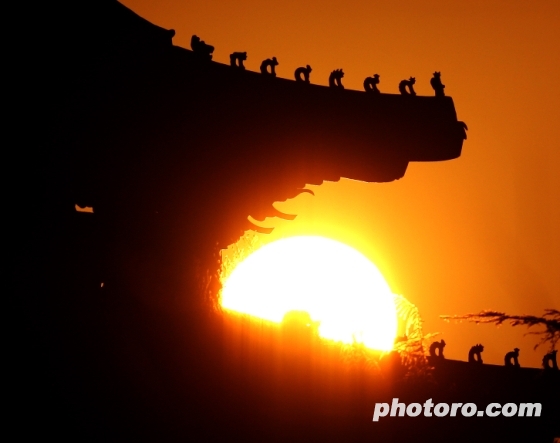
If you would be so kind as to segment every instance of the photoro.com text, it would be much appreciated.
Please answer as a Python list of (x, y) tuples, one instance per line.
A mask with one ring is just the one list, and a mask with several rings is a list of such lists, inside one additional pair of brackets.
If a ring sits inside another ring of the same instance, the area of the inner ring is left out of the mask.
[(503, 405), (499, 403), (490, 403), (483, 409), (478, 409), (476, 403), (433, 403), (431, 398), (422, 404), (418, 403), (400, 403), (398, 398), (393, 398), (392, 403), (376, 403), (373, 415), (373, 421), (378, 421), (382, 417), (415, 417), (419, 416), (430, 417), (444, 417), (448, 416), (453, 417), (459, 416), (466, 417), (499, 417), (497, 416), (511, 417), (515, 416), (522, 417), (540, 417), (542, 409), (541, 403), (507, 403)]

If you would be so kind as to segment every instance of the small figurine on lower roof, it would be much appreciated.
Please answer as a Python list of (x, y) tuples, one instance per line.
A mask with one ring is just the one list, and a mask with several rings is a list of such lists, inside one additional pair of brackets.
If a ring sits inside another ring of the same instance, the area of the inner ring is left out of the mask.
[(294, 75), (297, 82), (301, 82), (310, 83), (310, 74), (312, 70), (313, 69), (309, 66), (311, 65), (306, 65), (306, 67), (298, 67), (295, 71)]
[(247, 58), (247, 52), (235, 52), (231, 54), (230, 55), (230, 66), (244, 70), (245, 69), (244, 62)]
[(377, 86), (380, 82), (379, 78), (379, 74), (374, 74), (373, 77), (367, 77), (364, 81), (363, 85), (366, 92), (369, 92), (377, 94), (381, 93)]
[(520, 365), (518, 361), (519, 353), (520, 349), (516, 348), (514, 350), (507, 353), (506, 354), (504, 358), (504, 363), (506, 367), (520, 367)]
[(481, 355), (484, 349), (484, 345), (478, 344), (473, 346), (472, 346), (468, 354), (468, 362), (471, 363), (479, 364), (483, 364), (483, 361)]
[(417, 94), (416, 93), (413, 86), (415, 83), (415, 78), (410, 76), (409, 80), (402, 80), (399, 84), (399, 90), (402, 95), (409, 95), (414, 96)]
[(275, 67), (279, 64), (277, 61), (276, 57), (271, 58), (273, 59), (267, 59), (262, 62), (260, 68), (260, 72), (265, 75), (269, 75), (274, 77), (276, 76)]
[(193, 35), (191, 39), (191, 47), (194, 53), (198, 58), (206, 60), (212, 60), (212, 54), (214, 50), (214, 46), (208, 45), (197, 36)]
[(341, 80), (344, 76), (344, 73), (342, 69), (336, 69), (331, 72), (331, 73), (329, 77), (329, 85), (331, 88), (335, 88), (344, 89), (344, 87)]
[(445, 359), (443, 352), (443, 350), (446, 345), (445, 341), (442, 339), (440, 342), (436, 341), (431, 344), (429, 348), (429, 352), (431, 357), (434, 358)]
[(546, 354), (545, 355), (542, 360), (542, 364), (544, 369), (547, 370), (554, 370), (558, 371), (559, 369), (557, 362), (557, 350), (552, 350), (552, 351)]
[(445, 85), (442, 84), (441, 79), (441, 73), (437, 71), (433, 73), (433, 77), (430, 81), (430, 83), (435, 92), (435, 96), (437, 97), (441, 97), (445, 96), (444, 90), (445, 86)]

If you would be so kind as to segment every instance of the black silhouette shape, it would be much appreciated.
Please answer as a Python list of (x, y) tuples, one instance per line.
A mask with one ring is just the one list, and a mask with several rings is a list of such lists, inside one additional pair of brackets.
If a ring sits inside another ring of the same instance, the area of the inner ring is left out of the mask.
[[(388, 182), (404, 177), (409, 161), (450, 160), (461, 155), (463, 143), (452, 98), (420, 97), (414, 101), (398, 95), (382, 94), (375, 99), (353, 91), (334, 92), (317, 85), (302, 87), (294, 81), (276, 80), (214, 62), (200, 63), (199, 54), (172, 45), (171, 32), (151, 24), (114, 0), (75, 2), (38, 2), (51, 12), (40, 21), (42, 45), (23, 47), (20, 54), (33, 65), (48, 60), (48, 75), (32, 68), (38, 99), (30, 100), (25, 122), (25, 184), (34, 184), (10, 214), (24, 213), (24, 244), (16, 259), (17, 298), (25, 308), (25, 321), (17, 332), (33, 339), (19, 343), (23, 381), (26, 420), (42, 433), (62, 434), (63, 441), (79, 436), (95, 442), (121, 438), (132, 441), (226, 441), (234, 431), (241, 441), (315, 441), (321, 438), (344, 442), (350, 429), (358, 442), (379, 439), (432, 441), (433, 418), (416, 417), (420, 426), (391, 425), (371, 436), (363, 418), (371, 414), (372, 384), (359, 381), (376, 377), (375, 371), (329, 370), (329, 379), (316, 369), (324, 356), (302, 361), (280, 357), (261, 324), (238, 333), (240, 347), (230, 342), (232, 317), (214, 313), (219, 251), (252, 227), (246, 220), (249, 214), (258, 220), (274, 212), (271, 203), (297, 195), (305, 184), (347, 177), (370, 182)], [(501, 401), (511, 382), (504, 367), (481, 366), (479, 371), (469, 371), (469, 363), (440, 360), (436, 372), (455, 386), (457, 401)], [(514, 375), (520, 391), (508, 393), (512, 401), (528, 401), (518, 393), (534, 393), (548, 417), (559, 416), (555, 372), (548, 371), (543, 388), (531, 368), (520, 368)], [(504, 420), (525, 436), (510, 441), (551, 441), (552, 420), (511, 419)], [(435, 387), (413, 382), (391, 387), (394, 397), (446, 397), (446, 385), (436, 378)], [(452, 420), (453, 432), (472, 431), (472, 420)], [(360, 410), (359, 419), (346, 416), (341, 397)], [(487, 427), (497, 441), (503, 441), (504, 424)], [(93, 207), (96, 213), (86, 216), (75, 212), (75, 204)], [(279, 359), (285, 370), (285, 378), (278, 378)], [(326, 386), (342, 395), (324, 395)], [(341, 360), (331, 352), (333, 367)], [(277, 426), (279, 418), (290, 426)], [(40, 402), (33, 415), (34, 399)], [(81, 76), (70, 75), (79, 67)]]
[(329, 87), (334, 88), (344, 89), (344, 87), (342, 83), (342, 78), (344, 77), (344, 73), (342, 69), (336, 69), (331, 72), (331, 73), (329, 77)]
[(366, 92), (374, 93), (379, 95), (380, 91), (377, 86), (380, 82), (378, 74), (374, 74), (373, 77), (367, 77), (364, 81), (363, 85)]
[(473, 346), (472, 346), (468, 354), (468, 362), (470, 363), (479, 364), (483, 364), (483, 361), (481, 355), (484, 349), (484, 345), (478, 344)]
[(247, 58), (247, 52), (235, 52), (231, 54), (230, 55), (230, 66), (244, 70), (245, 69), (244, 62)]
[[(25, 141), (35, 157), (26, 163), (28, 179), (39, 177), (33, 193), (22, 198), (14, 213), (26, 206), (30, 195), (43, 211), (40, 217), (30, 216), (35, 228), (26, 232), (24, 249), (18, 256), (17, 289), (34, 320), (20, 329), (31, 331), (33, 347), (21, 344), (21, 354), (29, 355), (23, 385), (40, 388), (23, 399), (44, 398), (38, 416), (53, 411), (57, 418), (47, 430), (82, 436), (95, 442), (122, 435), (132, 441), (172, 441), (201, 434), (199, 441), (223, 441), (235, 428), (242, 440), (250, 431), (266, 437), (275, 424), (258, 416), (274, 382), (274, 347), (264, 346), (260, 355), (251, 345), (265, 335), (249, 334), (251, 350), (242, 355), (245, 377), (235, 373), (235, 347), (228, 340), (232, 318), (215, 312), (219, 287), (219, 252), (249, 230), (262, 230), (246, 220), (250, 214), (256, 221), (277, 213), (271, 204), (306, 192), (303, 186), (346, 177), (369, 182), (390, 182), (404, 176), (409, 162), (449, 160), (459, 157), (464, 143), (456, 130), (457, 119), (453, 98), (410, 100), (388, 95), (373, 101), (363, 93), (343, 91), (337, 94), (325, 87), (278, 80), (211, 61), (207, 50), (173, 47), (170, 32), (148, 22), (117, 2), (85, 0), (78, 2), (47, 2), (56, 11), (45, 20), (45, 43), (33, 49), (33, 63), (49, 62), (48, 76), (36, 70), (38, 99), (29, 103)], [(303, 366), (277, 385), (294, 399), (304, 398), (316, 378)], [(297, 415), (321, 411), (323, 404), (314, 400), (289, 404)], [(75, 212), (75, 204), (96, 209), (88, 217)], [(289, 431), (280, 429), (276, 440), (289, 441)], [(26, 412), (27, 419), (44, 432), (46, 428)], [(337, 401), (326, 406), (343, 411)], [(335, 423), (349, 430), (344, 418)], [(213, 427), (217, 416), (224, 422)], [(80, 76), (70, 75), (80, 66)]]
[(437, 71), (433, 73), (433, 77), (430, 81), (430, 83), (435, 92), (435, 96), (437, 97), (441, 97), (445, 96), (444, 90), (445, 86), (445, 85), (442, 84), (441, 79), (441, 73)]
[(443, 352), (446, 345), (445, 341), (443, 339), (440, 341), (436, 341), (431, 344), (429, 348), (429, 352), (431, 357), (433, 358), (440, 359), (445, 359), (444, 354)]
[(514, 350), (507, 353), (506, 354), (504, 358), (504, 363), (506, 367), (515, 367), (519, 368), (520, 366), (518, 359), (520, 350), (516, 347)]
[(407, 80), (402, 80), (399, 84), (399, 90), (402, 95), (407, 95), (416, 96), (416, 93), (413, 86), (415, 83), (415, 77), (411, 77)]
[(311, 65), (306, 65), (306, 67), (299, 67), (295, 70), (294, 75), (297, 82), (301, 82), (310, 83), (310, 74), (312, 70), (313, 69), (309, 66)]
[(557, 350), (552, 350), (552, 351), (544, 355), (542, 361), (543, 368), (546, 370), (554, 370), (558, 371), (559, 369), (557, 362)]
[(191, 39), (191, 47), (195, 55), (199, 58), (203, 60), (208, 60), (208, 61), (212, 60), (212, 55), (214, 50), (213, 46), (207, 44), (203, 41), (197, 36), (193, 35)]
[(275, 56), (271, 59), (266, 59), (261, 63), (260, 67), (260, 71), (262, 74), (271, 76), (276, 77), (275, 67), (279, 64)]

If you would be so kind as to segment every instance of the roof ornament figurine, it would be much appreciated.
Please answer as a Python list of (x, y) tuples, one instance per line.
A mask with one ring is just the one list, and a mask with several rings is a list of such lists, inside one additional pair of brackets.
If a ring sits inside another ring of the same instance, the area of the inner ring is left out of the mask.
[(472, 346), (468, 354), (468, 362), (470, 363), (479, 364), (483, 364), (483, 361), (481, 355), (484, 349), (484, 346), (480, 344), (475, 344), (477, 345)]
[(436, 341), (431, 344), (429, 348), (430, 357), (434, 358), (435, 359), (445, 359), (443, 352), (444, 349), (446, 345), (445, 341), (443, 339), (440, 341)]
[(230, 55), (230, 66), (240, 69), (245, 70), (244, 61), (247, 60), (247, 52), (235, 52), (231, 54)]
[(276, 58), (277, 57), (272, 57), (272, 59), (267, 59), (262, 62), (260, 67), (260, 71), (262, 74), (271, 76), (276, 77), (275, 67), (279, 64)]
[(199, 58), (203, 60), (212, 61), (212, 55), (214, 50), (214, 46), (207, 44), (203, 41), (197, 35), (193, 35), (191, 39), (191, 48), (194, 54)]
[(557, 350), (553, 350), (546, 354), (545, 354), (542, 360), (542, 364), (544, 369), (548, 371), (549, 370), (553, 370), (558, 371), (559, 369), (557, 362)]
[(414, 91), (415, 77), (411, 77), (407, 80), (402, 80), (399, 84), (399, 92), (403, 95), (407, 95), (416, 96), (416, 92)]
[(329, 87), (334, 88), (344, 89), (344, 87), (341, 80), (344, 76), (344, 73), (342, 69), (336, 69), (331, 72), (331, 73), (329, 77)]
[(380, 82), (379, 78), (379, 74), (374, 74), (373, 77), (366, 77), (363, 84), (364, 88), (365, 91), (369, 93), (379, 94), (381, 92), (380, 91), (377, 86)]
[(430, 83), (435, 92), (435, 96), (438, 97), (444, 97), (445, 95), (444, 91), (445, 85), (442, 84), (441, 77), (441, 73), (437, 71), (433, 73), (433, 77), (430, 81)]
[(518, 360), (520, 348), (515, 348), (514, 350), (507, 353), (506, 354), (504, 358), (504, 363), (506, 367), (515, 367), (519, 369), (520, 365)]
[(310, 74), (312, 70), (313, 69), (309, 66), (311, 65), (306, 65), (306, 67), (299, 67), (295, 70), (294, 74), (296, 82), (304, 82), (308, 84), (310, 83)]

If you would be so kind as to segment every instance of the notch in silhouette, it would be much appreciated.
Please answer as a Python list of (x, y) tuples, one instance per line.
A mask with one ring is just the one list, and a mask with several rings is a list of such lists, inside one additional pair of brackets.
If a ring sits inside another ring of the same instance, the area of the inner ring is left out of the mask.
[(458, 130), (462, 139), (466, 140), (467, 139), (467, 135), (468, 127), (466, 123), (461, 121), (458, 121), (457, 124)]
[(445, 341), (443, 339), (440, 341), (436, 341), (431, 344), (429, 348), (429, 352), (431, 357), (433, 358), (440, 359), (445, 359), (444, 354), (444, 348), (446, 345)]
[(203, 41), (197, 35), (193, 35), (191, 39), (191, 48), (194, 54), (199, 58), (203, 60), (208, 60), (208, 61), (212, 60), (212, 55), (214, 50), (214, 46), (207, 44)]
[(235, 52), (231, 54), (230, 55), (230, 66), (244, 70), (245, 70), (244, 61), (248, 60), (247, 59), (247, 52)]
[(435, 96), (437, 97), (441, 97), (445, 96), (444, 90), (445, 86), (445, 85), (442, 84), (441, 77), (441, 73), (437, 71), (433, 73), (433, 77), (430, 81), (430, 83), (435, 92)]
[(379, 94), (381, 92), (380, 91), (377, 86), (380, 82), (379, 78), (379, 74), (374, 74), (373, 77), (366, 77), (363, 84), (365, 91), (369, 93)]
[(468, 355), (468, 362), (470, 363), (479, 364), (483, 364), (483, 361), (481, 355), (484, 349), (484, 346), (480, 344), (476, 344), (470, 348)]
[(94, 213), (94, 211), (93, 207), (87, 206), (88, 205), (82, 206), (75, 204), (75, 211), (79, 213)]
[(559, 369), (557, 362), (557, 350), (552, 350), (552, 351), (544, 355), (542, 361), (543, 368), (546, 370), (554, 370), (558, 371)]
[(399, 92), (403, 95), (407, 95), (416, 96), (416, 93), (413, 86), (414, 86), (415, 82), (415, 77), (411, 77), (407, 80), (402, 80), (399, 84)]
[(261, 63), (260, 67), (260, 71), (262, 74), (271, 76), (276, 77), (275, 67), (279, 64), (276, 58), (277, 57), (272, 57), (272, 59), (266, 59)]
[(304, 82), (309, 84), (310, 82), (310, 74), (312, 70), (313, 69), (309, 66), (311, 65), (306, 65), (306, 67), (299, 67), (295, 70), (294, 74), (296, 82)]
[(331, 88), (335, 88), (344, 89), (344, 87), (342, 83), (342, 78), (344, 77), (344, 73), (342, 69), (336, 69), (331, 72), (331, 73), (329, 77), (329, 85)]
[(506, 367), (515, 367), (519, 368), (520, 366), (518, 359), (519, 355), (519, 348), (514, 348), (514, 350), (507, 353), (506, 354), (504, 358), (504, 363)]

